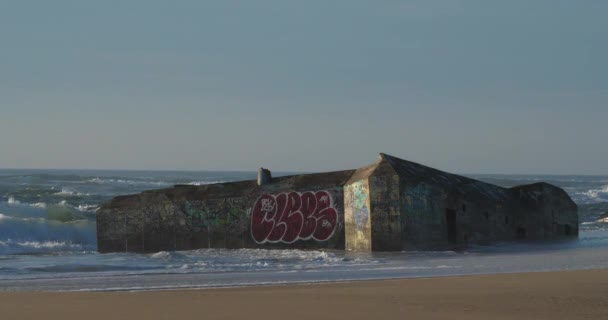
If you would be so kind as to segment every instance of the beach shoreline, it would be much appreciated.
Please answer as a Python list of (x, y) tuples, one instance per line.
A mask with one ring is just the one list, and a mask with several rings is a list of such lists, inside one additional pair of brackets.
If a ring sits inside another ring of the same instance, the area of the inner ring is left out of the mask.
[(0, 292), (0, 310), (4, 319), (87, 319), (242, 319), (371, 319), (403, 318), (418, 319), (600, 319), (608, 317), (608, 269), (571, 271), (518, 273), (363, 281), (317, 284), (305, 284), (229, 288), (124, 292)]

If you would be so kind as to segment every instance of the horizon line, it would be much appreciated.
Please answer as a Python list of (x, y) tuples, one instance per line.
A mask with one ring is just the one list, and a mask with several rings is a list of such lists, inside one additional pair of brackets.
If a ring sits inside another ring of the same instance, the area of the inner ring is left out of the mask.
[[(114, 171), (125, 172), (129, 171), (134, 172), (219, 172), (242, 173), (256, 173), (257, 169), (253, 170), (229, 169), (157, 169), (128, 169), (122, 168), (118, 169), (102, 168), (36, 168), (26, 167), (22, 168), (0, 167), (0, 170), (30, 170), (43, 171), (45, 170), (52, 171)], [(515, 175), (528, 176), (604, 176), (608, 177), (608, 173), (595, 173), (591, 174), (587, 173), (517, 173), (480, 173), (482, 172), (472, 173), (452, 172), (432, 167), (435, 169), (445, 172), (464, 176), (481, 175), (488, 175), (511, 176)], [(352, 169), (334, 170), (306, 171), (280, 170), (275, 171), (271, 170), (271, 172), (282, 173), (308, 174), (334, 172), (341, 171), (355, 170), (358, 168), (350, 168)]]

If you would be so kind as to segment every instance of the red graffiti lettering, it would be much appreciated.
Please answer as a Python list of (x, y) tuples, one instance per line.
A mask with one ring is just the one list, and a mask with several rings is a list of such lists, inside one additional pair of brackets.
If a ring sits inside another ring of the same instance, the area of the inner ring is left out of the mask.
[(327, 191), (299, 193), (295, 192), (272, 195), (265, 194), (259, 197), (253, 207), (251, 217), (251, 231), (253, 239), (258, 243), (292, 243), (298, 240), (306, 240), (313, 239), (319, 241), (325, 241), (332, 237), (337, 227), (337, 212), (333, 205), (333, 199)]

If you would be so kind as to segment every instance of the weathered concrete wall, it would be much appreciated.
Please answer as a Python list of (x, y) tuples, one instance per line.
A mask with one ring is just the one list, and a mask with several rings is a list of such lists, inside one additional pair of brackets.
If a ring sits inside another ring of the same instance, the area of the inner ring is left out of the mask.
[(352, 182), (344, 187), (345, 215), (345, 244), (346, 250), (359, 251), (372, 251), (372, 244), (370, 208), (370, 193), (368, 179), (362, 179)]
[(445, 205), (446, 195), (442, 190), (423, 182), (413, 183), (406, 180), (402, 183), (401, 211), (402, 227), (403, 231), (402, 246), (405, 249), (418, 249), (439, 247), (447, 244), (446, 226), (445, 217)]
[[(454, 242), (450, 242), (448, 238), (443, 238), (449, 245), (464, 246), (474, 243), (479, 244), (484, 244), (499, 240), (510, 239), (510, 226), (513, 222), (513, 218), (507, 216), (510, 210), (506, 210), (505, 204), (501, 198), (493, 199), (491, 198), (464, 196), (460, 194), (444, 194), (445, 199), (444, 206), (444, 212), (439, 213), (444, 215), (443, 220), (447, 224), (448, 209), (456, 214), (456, 238)], [(444, 231), (449, 227), (445, 224)]]
[[(422, 182), (415, 185), (402, 184), (402, 201), (403, 205), (402, 220), (404, 230), (403, 249), (420, 249), (450, 247), (461, 247), (471, 244), (486, 244), (498, 241), (548, 239), (563, 236), (574, 236), (578, 234), (577, 210), (575, 205), (561, 189), (548, 185), (544, 188), (521, 190), (507, 190), (506, 197), (496, 201), (448, 192), (444, 189)], [(448, 221), (449, 211), (454, 217), (453, 238), (450, 242)]]
[(402, 235), (400, 202), (399, 185), (399, 177), (396, 171), (387, 163), (382, 161), (370, 176), (368, 180), (370, 193), (371, 223), (372, 230), (371, 234), (372, 242), (372, 250), (377, 251), (398, 251), (402, 250)]
[[(569, 235), (574, 236), (578, 234), (577, 209), (575, 204), (562, 189), (548, 184), (535, 184), (509, 189), (503, 188), (471, 179), (450, 174), (392, 157), (383, 155), (383, 160), (389, 162), (399, 175), (401, 202), (401, 222), (403, 233), (402, 249), (427, 249), (461, 247), (474, 243), (483, 244), (499, 241), (546, 239)], [(450, 215), (452, 219), (450, 230)]]
[(270, 184), (258, 186), (256, 180), (204, 186), (183, 186), (146, 192), (136, 195), (118, 197), (101, 207), (97, 214), (98, 252), (121, 252), (125, 251), (148, 252), (163, 250), (184, 250), (198, 248), (321, 248), (344, 249), (344, 194), (342, 185), (353, 171), (324, 175), (309, 175), (305, 177), (289, 177), (277, 179)]
[(520, 186), (512, 188), (523, 208), (518, 211), (524, 213), (516, 218), (515, 223), (515, 231), (520, 238), (537, 239), (543, 239), (564, 236), (573, 236), (578, 235), (578, 219), (577, 206), (563, 190), (554, 186), (544, 183), (537, 183), (529, 185)]
[(131, 251), (144, 252), (164, 250), (180, 250), (194, 248), (221, 247), (249, 247), (248, 238), (244, 230), (248, 230), (247, 208), (256, 194), (256, 192), (240, 193), (241, 190), (254, 190), (256, 182), (240, 182), (221, 186), (204, 186), (200, 187), (186, 186), (147, 192), (136, 195), (117, 197), (107, 204), (103, 205), (97, 213), (97, 228), (98, 248), (99, 252), (122, 251)]

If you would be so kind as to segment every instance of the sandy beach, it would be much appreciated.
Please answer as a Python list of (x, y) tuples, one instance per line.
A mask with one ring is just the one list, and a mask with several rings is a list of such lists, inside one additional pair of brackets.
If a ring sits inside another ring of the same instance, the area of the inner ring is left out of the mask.
[(109, 319), (272, 319), (491, 319), (608, 319), (608, 270), (581, 271), (464, 276), (325, 284), (173, 291), (58, 293), (24, 292), (0, 293), (1, 319), (37, 319), (56, 320), (84, 319), (88, 320)]

